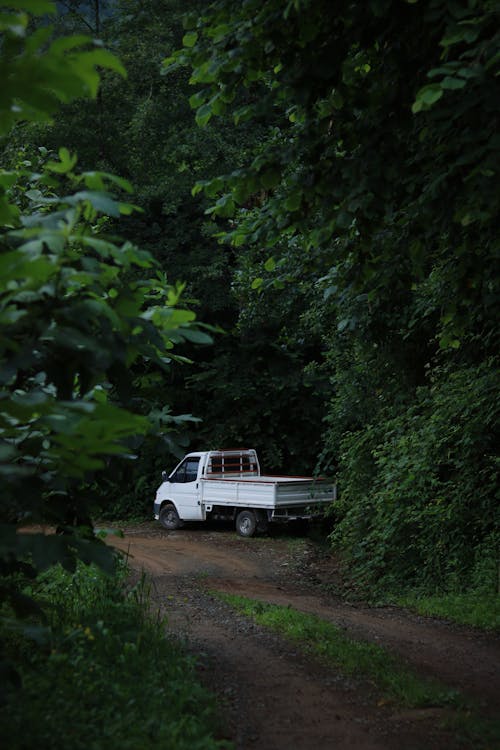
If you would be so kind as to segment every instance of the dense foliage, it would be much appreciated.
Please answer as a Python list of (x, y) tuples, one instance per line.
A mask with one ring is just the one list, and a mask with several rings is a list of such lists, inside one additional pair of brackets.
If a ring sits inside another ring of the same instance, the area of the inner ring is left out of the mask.
[[(53, 150), (61, 141), (78, 153), (80, 164), (123, 175), (135, 186), (134, 201), (144, 210), (120, 221), (120, 230), (156, 257), (171, 278), (186, 281), (185, 299), (195, 302), (198, 317), (221, 331), (214, 347), (185, 346), (179, 350), (195, 363), (174, 370), (155, 387), (158, 407), (167, 399), (181, 413), (194, 413), (199, 420), (184, 433), (193, 447), (255, 445), (267, 470), (307, 473), (315, 463), (320, 444), (318, 426), (322, 416), (322, 400), (317, 391), (317, 379), (307, 377), (303, 369), (318, 350), (318, 339), (296, 346), (295, 341), (304, 337), (295, 330), (306, 288), (291, 297), (284, 296), (271, 314), (260, 315), (246, 289), (252, 284), (251, 267), (232, 247), (219, 245), (213, 236), (216, 225), (208, 212), (209, 202), (191, 194), (194, 181), (211, 179), (221, 171), (241, 167), (265, 132), (265, 126), (253, 125), (235, 131), (230, 122), (218, 122), (199, 129), (190, 106), (189, 75), (183, 69), (164, 77), (160, 61), (183, 42), (182, 16), (189, 8), (197, 13), (204, 3), (169, 0), (153, 3), (125, 0), (119, 3), (99, 2), (100, 15), (96, 15), (96, 3), (69, 2), (58, 22), (59, 33), (98, 31), (129, 71), (127, 78), (104, 76), (97, 101), (79, 100), (64, 107), (53, 124), (14, 132), (9, 148), (22, 159), (28, 142)], [(148, 513), (160, 469), (173, 466), (186, 442), (178, 437), (168, 443), (169, 457), (151, 441), (141, 449), (138, 460), (105, 486), (109, 514)], [(289, 316), (289, 330), (282, 331), (282, 316)], [(249, 302), (253, 311), (242, 312)], [(155, 401), (155, 388), (148, 395)]]
[(97, 568), (80, 565), (73, 576), (58, 568), (53, 568), (27, 590), (43, 607), (49, 618), (44, 622), (32, 621), (30, 630), (24, 633), (3, 630), (2, 634), (8, 657), (22, 666), (18, 676), (23, 682), (23, 691), (3, 683), (0, 711), (0, 727), (5, 744), (13, 750), (28, 748), (71, 750), (92, 747), (96, 750), (117, 746), (129, 750), (164, 747), (180, 750), (210, 750), (229, 746), (225, 741), (215, 739), (215, 700), (198, 684), (193, 658), (182, 653), (177, 644), (164, 638), (165, 621), (149, 612), (148, 589), (143, 580), (127, 593), (122, 592), (123, 574), (113, 578), (104, 575)]
[[(65, 145), (51, 150), (35, 141), (40, 123), (50, 122), (59, 105), (86, 97), (99, 101), (102, 70), (127, 75), (121, 62), (90, 35), (55, 36), (44, 18), (37, 24), (27, 14), (54, 14), (56, 4), (39, 0), (25, 0), (0, 9), (0, 142), (2, 157), (0, 180), (0, 470), (2, 485), (0, 508), (0, 672), (2, 679), (0, 726), (8, 747), (143, 747), (214, 748), (227, 745), (213, 738), (213, 703), (196, 681), (193, 662), (165, 639), (164, 623), (150, 614), (143, 588), (123, 594), (123, 576), (116, 579), (115, 556), (94, 534), (92, 520), (100, 506), (104, 476), (119, 486), (123, 463), (153, 436), (164, 452), (172, 446), (168, 434), (190, 417), (172, 415), (167, 400), (150, 397), (173, 363), (185, 359), (172, 352), (175, 343), (210, 341), (181, 300), (182, 284), (168, 285), (165, 273), (149, 253), (116, 236), (115, 220), (136, 210), (126, 199), (132, 189), (129, 181), (104, 169), (77, 168), (77, 155)], [(33, 522), (55, 525), (55, 535), (18, 529)]]
[(236, 124), (251, 120), (267, 127), (267, 135), (245, 166), (196, 187), (216, 199), (210, 211), (223, 220), (222, 239), (241, 252), (247, 275), (248, 258), (253, 265), (253, 286), (262, 317), (274, 313), (277, 299), (294, 297), (299, 279), (307, 291), (300, 320), (305, 342), (319, 338), (324, 352), (307, 371), (327, 380), (325, 441), (320, 464), (337, 472), (342, 493), (333, 538), (359, 585), (392, 590), (411, 583), (427, 587), (498, 586), (499, 520), (497, 499), (498, 345), (498, 177), (498, 6), (492, 2), (405, 2), (333, 3), (311, 0), (234, 3), (224, 0), (212, 3), (205, 14), (188, 17), (183, 48), (165, 61), (169, 71), (188, 64), (196, 93), (190, 98), (200, 125), (228, 112)]
[[(60, 37), (50, 42), (52, 29), (44, 24), (33, 32), (25, 11), (0, 14), (3, 35), (0, 51), (1, 78), (7, 82), (0, 100), (0, 134), (6, 143), (4, 165), (0, 173), (0, 317), (2, 325), (0, 344), (0, 474), (2, 478), (1, 519), (1, 572), (5, 574), (30, 565), (32, 573), (59, 561), (72, 568), (76, 557), (110, 562), (106, 547), (92, 538), (91, 517), (96, 509), (98, 473), (122, 471), (114, 459), (130, 457), (147, 435), (155, 434), (158, 443), (180, 418), (172, 417), (168, 403), (150, 403), (149, 391), (176, 358), (172, 351), (175, 342), (208, 337), (193, 324), (195, 315), (180, 304), (181, 287), (167, 284), (164, 273), (150, 255), (129, 242), (118, 239), (109, 229), (110, 221), (135, 210), (122, 196), (132, 191), (129, 182), (106, 171), (77, 171), (77, 156), (63, 146), (53, 158), (46, 148), (27, 143), (22, 160), (14, 160), (8, 134), (15, 120), (40, 122), (49, 121), (58, 103), (99, 94), (99, 67), (126, 75), (120, 60), (85, 35)], [(44, 521), (58, 527), (59, 535), (17, 534), (16, 523)], [(24, 600), (8, 578), (1, 589), (22, 610)], [(54, 11), (53, 3), (27, 2), (18, 6), (39, 13)]]

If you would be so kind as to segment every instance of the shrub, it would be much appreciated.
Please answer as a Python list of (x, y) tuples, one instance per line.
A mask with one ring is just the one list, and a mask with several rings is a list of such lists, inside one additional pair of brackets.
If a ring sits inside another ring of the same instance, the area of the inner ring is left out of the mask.
[[(11, 750), (30, 748), (87, 749), (98, 750), (115, 746), (128, 750), (163, 747), (185, 750), (220, 748), (227, 744), (214, 738), (214, 701), (196, 681), (194, 660), (181, 652), (179, 645), (165, 638), (165, 622), (148, 611), (147, 587), (144, 580), (127, 592), (123, 589), (123, 574), (119, 572), (113, 577), (106, 576), (95, 567), (79, 565), (75, 574), (71, 575), (56, 567), (42, 576), (33, 593), (46, 612), (45, 628), (26, 628), (23, 634), (7, 634), (7, 654), (16, 667), (21, 683), (9, 686), (0, 715), (0, 731)], [(37, 633), (40, 642), (37, 646), (29, 638)]]

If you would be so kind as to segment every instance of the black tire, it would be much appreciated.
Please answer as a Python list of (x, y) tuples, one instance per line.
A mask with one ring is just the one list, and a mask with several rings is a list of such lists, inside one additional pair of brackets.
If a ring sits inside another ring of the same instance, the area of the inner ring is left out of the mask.
[(236, 529), (238, 534), (243, 537), (252, 537), (255, 533), (257, 526), (257, 520), (255, 514), (251, 511), (246, 510), (239, 513), (236, 518)]
[(269, 530), (269, 521), (265, 512), (260, 512), (257, 522), (257, 533), (267, 534)]
[(183, 523), (179, 516), (175, 507), (172, 503), (166, 503), (162, 508), (159, 515), (159, 519), (164, 528), (170, 531), (178, 529), (182, 527)]

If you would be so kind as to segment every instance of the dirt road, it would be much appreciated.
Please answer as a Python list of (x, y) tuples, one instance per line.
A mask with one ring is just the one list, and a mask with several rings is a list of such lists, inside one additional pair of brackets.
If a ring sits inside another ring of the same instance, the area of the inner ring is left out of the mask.
[(198, 527), (166, 533), (157, 523), (126, 529), (124, 539), (112, 538), (112, 543), (129, 553), (132, 568), (149, 573), (153, 600), (167, 616), (170, 634), (186, 639), (189, 648), (198, 655), (201, 679), (218, 695), (226, 728), (224, 735), (235, 743), (236, 750), (331, 750), (399, 750), (473, 748), (449, 730), (442, 728), (447, 716), (443, 709), (402, 710), (384, 701), (376, 687), (360, 679), (347, 678), (304, 655), (287, 642), (238, 615), (211, 594), (215, 591), (241, 594), (267, 602), (288, 605), (335, 623), (354, 638), (371, 641), (397, 654), (421, 675), (436, 677), (474, 702), (480, 714), (494, 718), (500, 704), (500, 638), (394, 609), (350, 605), (325, 592), (335, 575), (334, 559), (307, 539), (279, 536), (242, 539), (231, 529)]

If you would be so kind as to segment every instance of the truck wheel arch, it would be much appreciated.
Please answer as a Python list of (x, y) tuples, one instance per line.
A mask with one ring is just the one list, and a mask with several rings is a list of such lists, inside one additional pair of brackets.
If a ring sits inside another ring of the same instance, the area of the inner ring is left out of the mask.
[(164, 528), (170, 531), (178, 529), (184, 525), (182, 520), (180, 518), (177, 510), (175, 506), (172, 502), (167, 500), (162, 505), (159, 514), (159, 520)]

